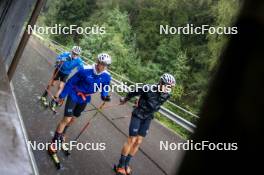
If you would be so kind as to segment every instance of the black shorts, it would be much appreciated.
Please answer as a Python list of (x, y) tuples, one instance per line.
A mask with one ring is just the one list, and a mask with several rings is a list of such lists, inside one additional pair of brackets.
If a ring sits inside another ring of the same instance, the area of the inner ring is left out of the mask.
[(87, 103), (83, 103), (79, 104), (73, 101), (71, 97), (69, 96), (68, 95), (67, 100), (65, 105), (64, 116), (67, 117), (73, 117), (71, 116), (79, 117), (83, 111), (86, 107)]
[(62, 73), (61, 71), (57, 72), (58, 70), (58, 68), (56, 68), (54, 72), (54, 74), (58, 73), (57, 74), (54, 78), (54, 80), (56, 80), (61, 81), (65, 83), (67, 80), (69, 75)]
[(152, 118), (141, 119), (137, 117), (133, 116), (131, 118), (129, 129), (129, 136), (139, 136), (137, 135), (144, 137), (146, 136), (149, 130), (149, 129), (151, 122)]

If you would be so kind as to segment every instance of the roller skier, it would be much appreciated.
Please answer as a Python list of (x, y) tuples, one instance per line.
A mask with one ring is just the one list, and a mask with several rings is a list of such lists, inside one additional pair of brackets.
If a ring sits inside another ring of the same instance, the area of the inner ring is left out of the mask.
[(79, 117), (84, 110), (87, 104), (90, 103), (92, 94), (93, 94), (99, 90), (95, 85), (102, 87), (101, 95), (101, 99), (106, 102), (111, 100), (109, 95), (108, 90), (105, 86), (109, 86), (111, 81), (111, 76), (107, 70), (107, 68), (111, 63), (111, 58), (107, 53), (103, 53), (98, 55), (96, 63), (90, 66), (88, 66), (74, 74), (67, 82), (62, 92), (57, 100), (57, 103), (62, 104), (65, 98), (68, 97), (65, 105), (64, 116), (58, 124), (51, 144), (49, 148), (49, 152), (52, 156), (56, 155), (57, 151), (56, 147), (56, 143), (63, 143), (65, 140), (65, 134), (67, 130), (72, 123), (73, 119)]
[[(118, 165), (113, 166), (115, 171), (117, 175), (127, 175), (131, 174), (132, 170), (129, 165), (130, 161), (139, 149), (141, 143), (142, 143), (143, 139), (148, 133), (151, 122), (154, 116), (154, 113), (158, 111), (163, 103), (168, 100), (170, 96), (169, 92), (174, 85), (175, 87), (175, 78), (171, 75), (166, 73), (161, 76), (159, 83), (156, 85), (148, 85), (149, 90), (145, 90), (142, 88), (138, 88), (138, 91), (129, 92), (125, 98), (120, 98), (120, 105), (124, 104), (132, 98), (139, 95), (139, 99), (135, 108), (132, 113), (129, 129), (129, 136), (122, 149), (121, 154)], [(153, 89), (150, 88), (153, 87)]]
[[(40, 99), (41, 99), (42, 103), (46, 106), (50, 105), (52, 111), (56, 112), (56, 106), (58, 105), (57, 100), (56, 100), (62, 91), (67, 80), (70, 74), (74, 68), (78, 68), (78, 70), (84, 69), (83, 68), (83, 64), (82, 60), (79, 56), (81, 52), (81, 48), (78, 46), (73, 46), (72, 51), (70, 52), (65, 52), (59, 55), (56, 59), (55, 69), (53, 73), (52, 77), (48, 83), (48, 85), (45, 89), (43, 94)], [(51, 88), (56, 82), (58, 86), (58, 89), (55, 95), (53, 96), (50, 91)], [(49, 95), (50, 95), (52, 99), (50, 103), (49, 105), (49, 103), (47, 97)]]

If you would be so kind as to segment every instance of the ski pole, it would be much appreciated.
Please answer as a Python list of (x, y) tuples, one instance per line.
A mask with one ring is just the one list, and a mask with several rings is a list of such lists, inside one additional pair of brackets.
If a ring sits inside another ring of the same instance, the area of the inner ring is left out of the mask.
[(127, 118), (130, 116), (122, 116), (124, 117), (120, 117), (112, 118), (112, 120), (115, 120)]
[(113, 108), (121, 105), (120, 104), (120, 103), (117, 104), (109, 105), (102, 108), (103, 109)]
[[(101, 109), (107, 109), (119, 106), (121, 104), (116, 104), (112, 105), (105, 106)], [(94, 109), (90, 109), (83, 111), (86, 112), (97, 110), (96, 108), (92, 108)]]
[(85, 125), (81, 130), (80, 132), (74, 140), (74, 141), (78, 141), (78, 140), (82, 134), (88, 127), (90, 125), (90, 121), (94, 118), (95, 118), (99, 111), (101, 111), (101, 110), (105, 104), (107, 102), (103, 102), (99, 107), (96, 112), (88, 121)]
[(93, 109), (89, 109), (84, 111), (84, 113), (87, 112), (93, 111), (98, 109), (95, 108)]

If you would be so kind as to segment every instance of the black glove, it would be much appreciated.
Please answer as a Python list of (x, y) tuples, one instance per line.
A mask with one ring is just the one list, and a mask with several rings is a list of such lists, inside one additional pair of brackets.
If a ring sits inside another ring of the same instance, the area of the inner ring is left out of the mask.
[(128, 100), (126, 97), (121, 97), (120, 100), (120, 105), (121, 105), (125, 104)]
[(102, 100), (106, 102), (110, 102), (111, 101), (111, 97), (109, 96), (102, 96)]

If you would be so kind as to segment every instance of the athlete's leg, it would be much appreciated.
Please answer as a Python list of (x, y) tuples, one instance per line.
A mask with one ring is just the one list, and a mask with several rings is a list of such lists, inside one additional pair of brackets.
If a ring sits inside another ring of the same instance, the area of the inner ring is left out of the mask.
[(54, 94), (54, 99), (52, 99), (51, 103), (50, 101), (50, 106), (53, 111), (56, 111), (56, 107), (59, 105), (57, 101), (58, 98), (63, 89), (68, 76), (69, 75), (63, 74), (63, 73), (59, 71), (57, 76), (55, 77), (59, 80), (58, 83), (58, 89), (55, 95)]
[(64, 127), (63, 133), (64, 137), (69, 127), (74, 123), (75, 119), (75, 117), (71, 117), (71, 121)]
[(130, 161), (135, 154), (138, 150), (141, 143), (142, 143), (143, 137), (141, 136), (132, 136), (134, 137), (129, 137), (127, 142), (125, 143), (123, 147), (121, 156), (119, 162), (118, 167), (119, 169), (117, 170), (121, 172), (122, 173), (125, 169), (126, 174), (131, 174), (131, 168), (129, 166)]
[(117, 172), (118, 171), (122, 174), (123, 172), (123, 175), (125, 171), (126, 174), (131, 174), (131, 170), (132, 171), (130, 167), (128, 167), (129, 163), (129, 162), (132, 157), (130, 154), (130, 153), (133, 148), (133, 144), (134, 146), (137, 140), (137, 136), (129, 136), (122, 149), (121, 155), (119, 161), (118, 168)]
[(138, 135), (135, 140), (135, 142), (133, 142), (133, 145), (131, 149), (130, 150), (129, 155), (134, 156), (138, 150), (144, 138), (143, 136)]
[(58, 80), (60, 80), (58, 83), (58, 89), (55, 95), (53, 100), (51, 101), (50, 105), (53, 111), (54, 110), (55, 112), (57, 105), (58, 107), (58, 102), (55, 100), (58, 98), (62, 91), (64, 87), (68, 77), (68, 75), (61, 73), (63, 72), (58, 72)]
[(127, 174), (131, 174), (131, 167), (130, 169), (129, 164), (132, 158), (137, 152), (144, 138), (147, 134), (150, 126), (151, 121), (150, 117), (149, 119), (141, 120), (141, 123), (138, 131), (138, 135), (136, 137), (130, 150), (128, 155), (127, 156), (125, 162), (125, 167)]
[(121, 158), (120, 156), (118, 167), (120, 171), (124, 171), (123, 170), (125, 167), (126, 160), (131, 150), (137, 139), (138, 132), (140, 127), (141, 121), (139, 118), (135, 117), (132, 116), (131, 119), (129, 129), (129, 136), (127, 140), (123, 146), (121, 153)]
[(56, 130), (57, 133), (65, 134), (66, 131), (65, 128), (67, 129), (68, 125), (69, 127), (73, 119), (73, 116), (67, 116), (63, 118), (59, 123)]
[(72, 121), (73, 117), (64, 117), (59, 123), (57, 126), (57, 128), (55, 132), (54, 137), (52, 139), (52, 144), (50, 146), (49, 150), (54, 153), (56, 154), (58, 146), (56, 149), (55, 145), (56, 143), (58, 144), (59, 142), (62, 143), (65, 141), (64, 135), (66, 131), (65, 131), (68, 127), (69, 125)]
[(64, 137), (63, 136), (66, 132), (66, 131), (69, 126), (73, 121), (74, 114), (73, 112), (77, 104), (72, 100), (70, 96), (68, 96), (67, 99), (65, 106), (64, 115), (63, 119), (61, 120), (57, 126), (55, 134), (53, 140), (54, 140), (58, 139), (55, 137), (56, 135), (60, 136)]
[(86, 103), (82, 104), (78, 104), (72, 101), (72, 100), (69, 96), (68, 98), (65, 107), (65, 112), (64, 117), (59, 123), (57, 127), (56, 132), (61, 133), (64, 135), (65, 135), (67, 130), (74, 121), (75, 117), (79, 117), (80, 116), (82, 111), (85, 109), (86, 105)]
[(48, 84), (42, 95), (42, 97), (46, 97), (50, 94), (47, 93), (50, 91), (52, 85), (52, 81), (57, 81), (55, 80), (50, 80), (48, 83)]
[(65, 85), (65, 82), (61, 82), (63, 81), (59, 82), (58, 87), (58, 89), (55, 95), (55, 98), (58, 98), (62, 91)]
[(148, 119), (142, 120), (138, 133), (138, 134), (132, 148), (131, 149), (129, 153), (132, 156), (134, 156), (138, 150), (144, 138), (148, 133), (150, 125), (152, 120), (151, 118), (146, 118)]
[(81, 116), (82, 111), (83, 112), (87, 105), (87, 103), (80, 103), (82, 104), (77, 104), (73, 112), (74, 116), (77, 117)]
[(135, 143), (137, 139), (138, 133), (141, 126), (141, 119), (140, 119), (136, 117), (132, 116), (130, 121), (129, 130), (129, 136), (123, 147), (122, 151), (122, 155), (123, 155), (127, 156), (129, 153), (131, 149)]
[(48, 84), (42, 96), (43, 97), (47, 97), (48, 95), (48, 91), (50, 91), (51, 86), (53, 86), (55, 82), (56, 84), (58, 79), (59, 81), (58, 72), (57, 73), (58, 69), (57, 67), (53, 72), (52, 76), (48, 83)]
[[(139, 125), (134, 128), (132, 126), (130, 130), (133, 129), (132, 131), (129, 131), (133, 134), (133, 130), (138, 131), (137, 132), (137, 134), (132, 143), (133, 144), (129, 152), (130, 155), (133, 156), (135, 155), (139, 148), (143, 140), (143, 139), (148, 133), (151, 122), (151, 119), (149, 118), (142, 120), (143, 119), (139, 119), (135, 118), (141, 123)], [(135, 132), (134, 134), (136, 134)]]
[(131, 149), (135, 143), (137, 139), (137, 136), (129, 136), (126, 142), (124, 143), (121, 154), (125, 156), (126, 156), (130, 153)]
[(55, 78), (57, 75), (59, 70), (58, 69), (57, 67), (54, 71), (52, 77), (54, 78), (51, 78), (51, 84), (50, 82), (51, 86), (54, 86), (56, 82)]

